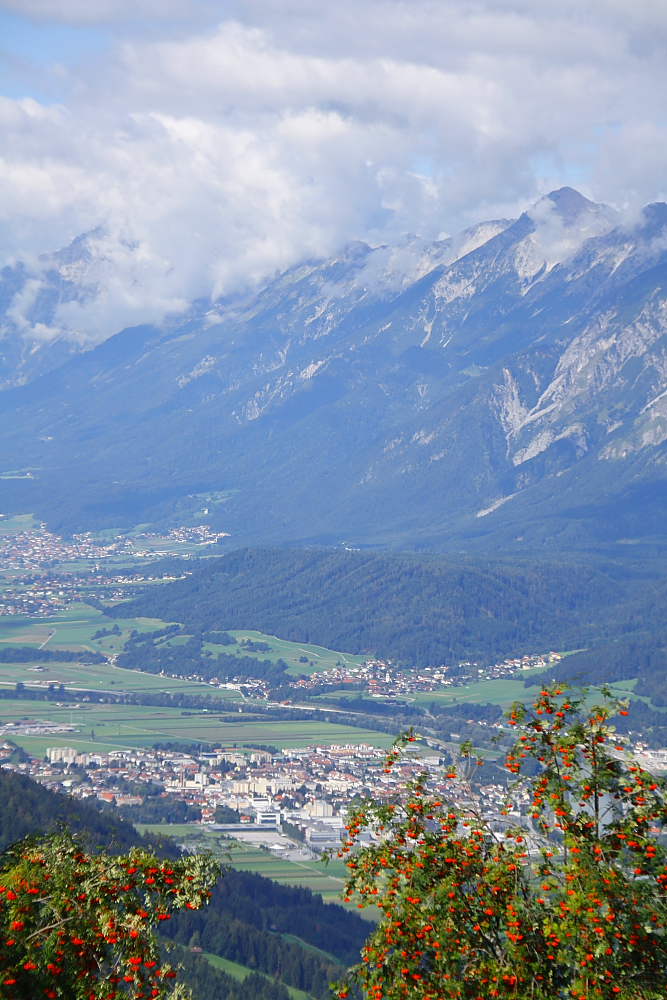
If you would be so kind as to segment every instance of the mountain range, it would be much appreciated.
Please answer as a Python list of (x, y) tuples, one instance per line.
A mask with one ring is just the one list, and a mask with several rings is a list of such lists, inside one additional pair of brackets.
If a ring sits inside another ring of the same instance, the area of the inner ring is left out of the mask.
[(30, 329), (17, 329), (17, 296), (26, 296), (26, 272), (18, 263), (2, 272), (0, 303), (3, 327), (0, 401), (1, 511), (34, 511), (61, 530), (205, 519), (240, 543), (324, 543), (441, 549), (502, 548), (517, 551), (653, 544), (663, 538), (667, 488), (667, 204), (650, 204), (632, 221), (566, 187), (545, 196), (517, 219), (488, 221), (451, 238), (429, 243), (412, 236), (393, 246), (348, 245), (332, 259), (304, 261), (251, 292), (216, 301), (199, 301), (160, 324), (127, 328), (95, 345), (96, 336), (38, 338), (37, 324), (53, 325), (59, 296), (83, 300), (104, 271), (90, 263), (90, 244), (84, 237), (50, 259), (40, 296), (33, 295)]

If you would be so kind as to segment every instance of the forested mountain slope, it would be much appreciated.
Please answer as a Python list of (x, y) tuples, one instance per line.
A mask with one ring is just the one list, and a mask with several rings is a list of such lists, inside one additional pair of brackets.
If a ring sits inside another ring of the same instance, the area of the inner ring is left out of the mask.
[(52, 832), (65, 825), (75, 832), (84, 833), (92, 846), (121, 854), (141, 840), (134, 827), (108, 814), (103, 815), (94, 806), (51, 791), (23, 775), (0, 769), (0, 851), (12, 843), (30, 834)]
[(578, 648), (620, 633), (644, 629), (647, 613), (655, 624), (667, 622), (667, 594), (650, 565), (630, 568), (610, 561), (596, 568), (584, 562), (477, 561), (461, 558), (313, 549), (239, 549), (220, 559), (205, 560), (185, 579), (149, 590), (135, 600), (109, 609), (110, 616), (140, 615), (183, 623), (190, 629), (202, 631), (212, 628), (253, 628), (295, 641), (314, 642), (347, 652), (372, 653), (416, 666), (464, 659), (503, 656), (552, 648)]

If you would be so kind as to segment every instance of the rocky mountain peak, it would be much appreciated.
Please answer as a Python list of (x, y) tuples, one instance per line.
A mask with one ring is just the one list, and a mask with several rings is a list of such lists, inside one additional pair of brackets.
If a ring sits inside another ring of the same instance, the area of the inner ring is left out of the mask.
[(575, 189), (568, 186), (564, 186), (547, 194), (535, 204), (539, 205), (543, 200), (551, 203), (562, 220), (573, 225), (583, 214), (603, 207), (588, 199)]

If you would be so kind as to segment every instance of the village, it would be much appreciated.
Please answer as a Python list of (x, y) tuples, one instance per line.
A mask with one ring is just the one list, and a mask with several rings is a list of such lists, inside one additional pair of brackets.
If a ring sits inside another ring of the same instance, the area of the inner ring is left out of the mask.
[[(454, 777), (451, 748), (434, 739), (422, 742), (418, 753), (408, 756), (388, 772), (385, 768), (385, 751), (365, 743), (327, 744), (287, 749), (236, 747), (159, 747), (103, 749), (84, 753), (76, 748), (80, 729), (74, 721), (57, 723), (36, 717), (3, 724), (0, 736), (0, 767), (28, 775), (45, 786), (80, 799), (92, 800), (142, 823), (160, 816), (171, 822), (173, 817), (281, 852), (295, 845), (313, 855), (339, 847), (350, 803), (368, 796), (397, 797), (410, 779), (426, 771), (433, 791), (465, 808), (483, 811), (500, 830), (525, 813), (528, 803), (518, 794), (508, 815), (505, 786), (498, 781), (469, 782), (464, 766)], [(177, 554), (189, 559), (188, 546), (211, 545), (225, 536), (204, 526), (179, 527), (162, 536), (147, 531), (134, 537), (114, 536), (105, 541), (85, 533), (66, 541), (39, 525), (0, 539), (0, 551), (6, 586), (0, 597), (0, 614), (44, 617), (98, 592), (111, 601), (123, 600), (143, 585), (175, 578), (173, 571), (156, 574), (140, 569), (142, 560)], [(481, 681), (525, 677), (527, 672), (544, 670), (561, 660), (560, 652), (531, 653), (488, 664), (471, 660), (415, 668), (373, 656), (359, 663), (342, 657), (329, 669), (292, 677), (281, 686), (280, 704), (312, 708), (314, 695), (330, 692), (357, 692), (373, 699), (410, 702), (413, 695), (450, 689)], [(271, 702), (275, 692), (265, 678), (248, 676), (211, 678), (192, 674), (188, 679), (239, 692), (243, 700)], [(55, 741), (41, 757), (18, 752), (12, 737), (31, 736)], [(53, 680), (33, 678), (31, 687), (48, 686)], [(481, 726), (502, 730), (502, 723), (478, 721)]]
[(90, 532), (74, 535), (69, 541), (48, 530), (44, 524), (36, 524), (0, 537), (0, 563), (4, 579), (0, 594), (0, 616), (28, 615), (35, 618), (46, 618), (93, 594), (114, 602), (123, 600), (135, 593), (138, 586), (158, 582), (167, 582), (176, 578), (173, 573), (163, 572), (156, 574), (136, 570), (141, 563), (171, 557), (190, 559), (199, 547), (214, 545), (226, 536), (226, 532), (214, 532), (206, 525), (178, 526), (162, 534), (147, 531), (131, 535), (110, 535), (108, 539), (97, 537)]
[(99, 563), (107, 560), (160, 558), (189, 553), (179, 553), (175, 546), (184, 545), (211, 545), (227, 537), (227, 533), (213, 531), (208, 525), (178, 526), (163, 534), (152, 532), (142, 532), (135, 535), (123, 534), (111, 534), (107, 540), (88, 532), (74, 535), (68, 540), (48, 530), (42, 522), (15, 533), (11, 532), (0, 540), (0, 560), (4, 571), (36, 571), (60, 565), (84, 562), (94, 569)]
[[(553, 651), (546, 654), (529, 654), (486, 665), (476, 662), (460, 661), (455, 668), (445, 665), (416, 668), (397, 667), (388, 660), (371, 658), (358, 665), (347, 663), (295, 680), (294, 689), (306, 691), (327, 686), (336, 687), (355, 684), (372, 697), (383, 698), (392, 698), (420, 691), (432, 692), (442, 688), (478, 681), (513, 677), (524, 671), (544, 669), (562, 659), (560, 653)], [(256, 683), (262, 686), (259, 678)]]

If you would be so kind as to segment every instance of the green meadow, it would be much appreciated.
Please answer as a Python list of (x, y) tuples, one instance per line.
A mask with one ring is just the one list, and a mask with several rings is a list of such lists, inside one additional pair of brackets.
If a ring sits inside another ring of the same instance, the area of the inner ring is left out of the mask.
[[(243, 982), (251, 973), (261, 975), (268, 979), (271, 977), (256, 969), (251, 968), (225, 958), (203, 951), (203, 955), (211, 965), (226, 973), (238, 981)], [(292, 1000), (311, 1000), (311, 996), (303, 991), (283, 983)], [(296, 939), (302, 946), (305, 943), (300, 939)]]
[[(534, 685), (525, 685), (523, 679), (501, 678), (469, 683), (465, 685), (448, 687), (430, 692), (418, 692), (408, 697), (416, 704), (425, 705), (435, 702), (451, 705), (480, 704), (495, 704), (508, 709), (515, 701), (524, 702), (531, 701), (541, 689)], [(637, 679), (616, 682), (609, 685), (610, 689), (617, 698), (634, 697), (633, 690)], [(526, 672), (526, 679), (530, 680), (530, 672)]]
[[(292, 642), (254, 630), (246, 629), (231, 629), (227, 632), (237, 640), (236, 644), (224, 645), (211, 641), (204, 643), (204, 649), (214, 655), (221, 652), (239, 657), (249, 656), (274, 662), (282, 658), (288, 665), (288, 673), (295, 675), (310, 674), (331, 669), (337, 666), (353, 666), (364, 662), (366, 656), (344, 653), (313, 644)], [(177, 646), (187, 642), (188, 636), (183, 634), (157, 641), (160, 645)], [(258, 651), (244, 646), (243, 642), (260, 643), (269, 648)]]
[(331, 902), (341, 902), (340, 894), (345, 882), (346, 869), (343, 861), (333, 860), (326, 865), (323, 861), (313, 860), (293, 861), (282, 858), (273, 851), (267, 851), (233, 840), (229, 845), (229, 862), (235, 869), (254, 872), (284, 884), (294, 885), (308, 888), (322, 895), (325, 900)]
[(489, 704), (496, 704), (502, 707), (508, 707), (515, 701), (528, 699), (536, 692), (537, 688), (525, 686), (523, 680), (510, 678), (502, 678), (481, 681), (459, 686), (450, 686), (430, 692), (417, 692), (409, 697), (417, 704), (428, 704), (434, 702), (451, 705), (468, 703)]
[[(0, 515), (0, 537), (8, 537), (36, 528), (38, 523), (32, 514), (22, 514), (20, 515)], [(27, 478), (27, 474), (18, 473), (6, 473), (0, 477), (5, 479), (20, 478)]]
[[(339, 666), (348, 667), (364, 663), (365, 656), (334, 651), (318, 645), (293, 642), (252, 630), (231, 630), (231, 634), (236, 638), (239, 644), (244, 640), (266, 643), (270, 648), (268, 652), (253, 655), (274, 660), (282, 658), (288, 665), (288, 673), (293, 674), (309, 674), (329, 670)], [(231, 651), (237, 649), (242, 647), (231, 647)], [(224, 648), (230, 651), (230, 646)], [(308, 662), (303, 662), (304, 656)]]
[[(77, 603), (47, 619), (24, 616), (0, 616), (0, 644), (34, 646), (38, 648), (63, 648), (76, 651), (91, 650), (111, 656), (121, 653), (133, 630), (144, 633), (163, 629), (168, 623), (159, 619), (145, 618), (125, 618), (109, 619), (100, 611), (84, 603)], [(288, 672), (294, 675), (307, 674), (331, 669), (337, 665), (352, 666), (363, 662), (366, 657), (331, 650), (314, 644), (296, 643), (253, 630), (229, 630), (238, 643), (224, 646), (213, 642), (204, 643), (204, 649), (215, 654), (220, 652), (240, 657), (246, 656), (274, 661), (282, 658), (288, 665)], [(187, 642), (188, 636), (181, 634), (156, 640), (159, 645), (179, 646)], [(244, 641), (266, 644), (269, 648), (258, 652), (243, 646)], [(121, 634), (96, 635), (100, 632), (111, 632), (117, 625)]]

